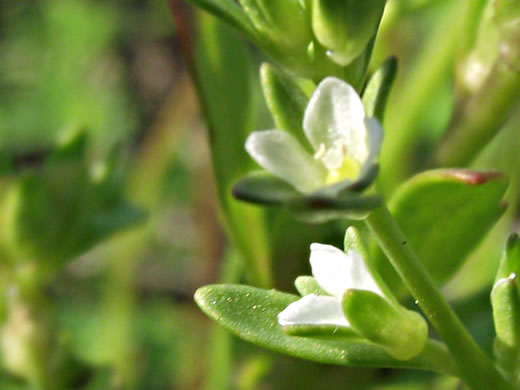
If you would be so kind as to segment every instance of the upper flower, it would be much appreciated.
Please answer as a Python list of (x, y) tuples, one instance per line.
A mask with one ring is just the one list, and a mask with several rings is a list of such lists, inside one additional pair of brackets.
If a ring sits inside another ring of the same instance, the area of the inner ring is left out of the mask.
[(281, 326), (316, 325), (325, 325), (341, 327), (350, 327), (349, 323), (343, 312), (342, 305), (342, 299), (345, 292), (349, 289), (367, 290), (384, 297), (381, 290), (368, 270), (361, 255), (354, 250), (350, 250), (346, 253), (333, 246), (314, 243), (311, 247), (310, 263), (313, 275), (317, 282), (330, 296), (310, 294), (291, 304), (277, 316)]
[(303, 130), (315, 153), (310, 153), (290, 133), (279, 130), (270, 130), (253, 132), (246, 141), (246, 150), (259, 165), (289, 183), (302, 193), (310, 193), (327, 186), (343, 181), (353, 183), (362, 179), (376, 162), (380, 149), (382, 138), (382, 129), (377, 119), (366, 116), (364, 108), (360, 98), (352, 86), (342, 80), (329, 76), (319, 84), (306, 107), (303, 123)]

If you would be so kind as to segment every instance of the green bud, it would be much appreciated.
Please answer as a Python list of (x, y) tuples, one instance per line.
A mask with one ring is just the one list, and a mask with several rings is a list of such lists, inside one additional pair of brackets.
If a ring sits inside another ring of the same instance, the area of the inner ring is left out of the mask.
[(512, 233), (509, 237), (507, 241), (505, 250), (502, 256), (495, 280), (495, 283), (502, 279), (509, 278), (513, 274), (520, 275), (520, 238), (517, 233)]
[(428, 328), (426, 322), (418, 313), (406, 309), (396, 304), (392, 304), (388, 300), (373, 292), (364, 290), (352, 290), (346, 291), (343, 297), (343, 311), (353, 329), (368, 340), (385, 348), (390, 355), (399, 360), (408, 360), (418, 355), (424, 349), (428, 336)]
[(312, 19), (312, 25), (314, 33), (320, 43), (329, 50), (328, 55), (337, 63), (344, 66), (349, 64), (361, 55), (376, 34), (385, 6), (386, 0), (313, 0)]
[(511, 373), (515, 372), (520, 366), (519, 352), (520, 348), (520, 299), (519, 288), (516, 274), (512, 273), (509, 277), (498, 280), (494, 286), (491, 295), (491, 301), (493, 309), (493, 315), (496, 333), (496, 337), (494, 346), (495, 354), (499, 363), (506, 372)]
[(491, 301), (493, 309), (493, 315), (496, 333), (496, 338), (494, 347), (496, 356), (498, 361), (505, 370), (510, 373), (517, 371), (520, 367), (520, 292), (518, 282), (518, 277), (520, 270), (520, 237), (516, 234), (512, 234), (507, 241), (506, 248), (502, 257), (497, 274), (494, 287), (491, 293)]

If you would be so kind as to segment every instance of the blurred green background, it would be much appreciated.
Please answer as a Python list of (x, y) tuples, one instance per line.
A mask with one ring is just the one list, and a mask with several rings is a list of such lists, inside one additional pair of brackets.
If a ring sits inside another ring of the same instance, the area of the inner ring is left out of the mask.
[[(49, 288), (48, 295), (58, 303), (58, 325), (63, 338), (70, 342), (77, 357), (97, 368), (87, 389), (274, 389), (456, 389), (457, 383), (424, 373), (325, 366), (281, 356), (238, 341), (215, 327), (196, 307), (192, 298), (195, 288), (220, 280), (222, 257), (230, 256), (227, 236), (219, 220), (218, 204), (205, 128), (190, 75), (180, 52), (184, 41), (178, 38), (167, 0), (0, 0), (0, 151), (10, 155), (25, 155), (49, 149), (72, 127), (85, 127), (90, 133), (89, 157), (93, 163), (105, 157), (114, 145), (122, 150), (126, 166), (125, 185), (126, 196), (149, 214), (144, 224), (120, 233), (69, 264)], [(458, 46), (453, 37), (459, 30), (457, 0), (395, 0), (382, 27), (373, 62), (375, 66), (390, 54), (399, 56), (400, 74), (391, 96), (385, 130), (390, 133), (407, 128), (405, 138), (412, 153), (402, 166), (382, 177), (382, 188), (389, 195), (398, 182), (426, 165), (426, 157), (440, 138), (454, 107)], [(489, 352), (493, 335), (487, 291), (494, 276), (496, 262), (518, 210), (518, 182), (520, 166), (516, 155), (520, 144), (515, 120), (478, 159), (475, 166), (502, 169), (513, 179), (508, 213), (445, 292), (454, 300), (462, 302), (456, 306), (473, 333)], [(341, 244), (344, 227), (340, 223), (319, 227), (297, 223), (283, 213), (268, 216), (272, 233), (270, 238), (275, 288), (293, 292), (292, 279), (307, 272), (308, 244), (313, 241)], [(249, 47), (253, 65), (253, 103), (257, 110), (254, 129), (270, 128), (273, 124), (263, 102), (255, 70), (265, 58), (256, 49)], [(26, 389), (22, 381), (1, 372), (0, 389)], [(196, 38), (188, 20), (186, 36)], [(192, 17), (191, 7), (181, 7)]]

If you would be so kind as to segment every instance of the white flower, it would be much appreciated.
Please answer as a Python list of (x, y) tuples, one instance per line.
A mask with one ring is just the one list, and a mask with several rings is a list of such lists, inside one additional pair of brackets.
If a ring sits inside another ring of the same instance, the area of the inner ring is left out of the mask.
[(382, 139), (382, 129), (377, 119), (366, 116), (362, 102), (355, 90), (347, 83), (337, 78), (329, 77), (321, 82), (313, 94), (306, 109), (303, 122), (303, 130), (314, 151), (314, 155), (308, 152), (290, 133), (279, 130), (270, 130), (253, 132), (246, 141), (246, 150), (259, 165), (292, 185), (302, 193), (309, 193), (344, 180), (354, 182), (362, 178), (376, 162), (379, 152)]
[(311, 247), (310, 263), (312, 268), (312, 273), (318, 284), (331, 296), (322, 296), (310, 294), (291, 304), (278, 315), (278, 321), (281, 326), (313, 325), (318, 326), (324, 325), (340, 327), (349, 327), (349, 323), (343, 314), (342, 299), (344, 294), (347, 289), (367, 290), (375, 293), (384, 296), (381, 290), (370, 273), (360, 254), (355, 251), (350, 250), (346, 253), (333, 246), (314, 243)]

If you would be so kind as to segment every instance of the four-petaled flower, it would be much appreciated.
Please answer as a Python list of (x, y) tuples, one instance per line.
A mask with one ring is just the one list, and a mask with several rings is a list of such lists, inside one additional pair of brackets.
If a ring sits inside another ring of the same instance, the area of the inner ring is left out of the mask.
[(384, 297), (383, 293), (369, 271), (361, 255), (353, 250), (349, 250), (345, 253), (334, 246), (314, 243), (311, 247), (310, 263), (312, 268), (312, 274), (318, 283), (330, 296), (310, 294), (291, 304), (277, 316), (280, 326), (297, 326), (301, 325), (314, 326), (331, 326), (347, 328), (350, 326), (348, 321), (343, 312), (342, 301), (344, 293), (349, 289), (365, 290), (373, 292)]
[(303, 193), (310, 193), (345, 180), (347, 184), (362, 180), (376, 163), (382, 140), (382, 129), (377, 119), (366, 116), (362, 101), (354, 89), (348, 83), (333, 77), (328, 77), (321, 82), (313, 94), (306, 108), (303, 121), (303, 130), (314, 151), (314, 155), (308, 152), (291, 133), (279, 130), (271, 130), (252, 132), (246, 142), (246, 150), (258, 164), (276, 176), (288, 182), (299, 191)]

